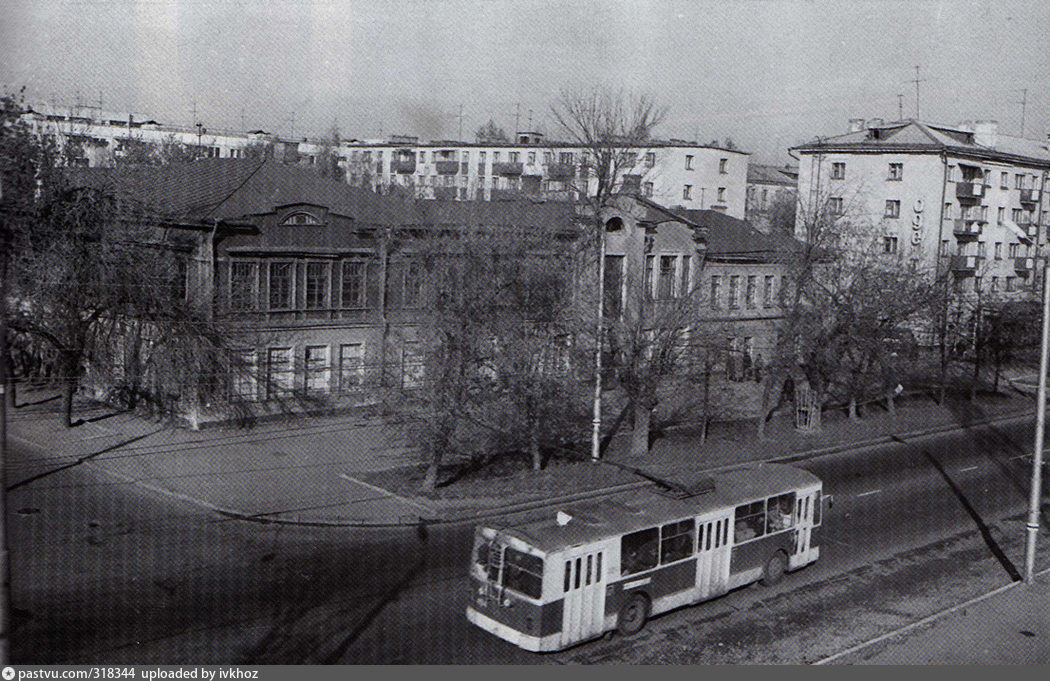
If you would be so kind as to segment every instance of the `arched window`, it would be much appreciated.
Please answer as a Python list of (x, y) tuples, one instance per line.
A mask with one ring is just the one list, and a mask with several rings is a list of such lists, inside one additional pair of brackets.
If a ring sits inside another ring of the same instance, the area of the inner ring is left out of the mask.
[(615, 232), (619, 231), (623, 229), (623, 223), (622, 219), (618, 217), (615, 217), (606, 222), (605, 228), (607, 232)]
[(319, 220), (312, 214), (305, 212), (295, 212), (287, 215), (282, 224), (287, 225), (315, 225), (320, 224)]

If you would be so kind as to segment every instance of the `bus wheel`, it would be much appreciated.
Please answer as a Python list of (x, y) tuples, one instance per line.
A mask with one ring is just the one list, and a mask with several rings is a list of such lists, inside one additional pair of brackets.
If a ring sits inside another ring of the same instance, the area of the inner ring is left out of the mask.
[(761, 579), (761, 584), (765, 586), (771, 586), (782, 580), (787, 568), (787, 560), (785, 554), (780, 551), (776, 551), (766, 563), (763, 569), (763, 575)]
[(618, 630), (622, 635), (632, 635), (640, 631), (646, 624), (649, 614), (649, 600), (644, 595), (636, 593), (631, 596), (623, 605), (619, 611)]

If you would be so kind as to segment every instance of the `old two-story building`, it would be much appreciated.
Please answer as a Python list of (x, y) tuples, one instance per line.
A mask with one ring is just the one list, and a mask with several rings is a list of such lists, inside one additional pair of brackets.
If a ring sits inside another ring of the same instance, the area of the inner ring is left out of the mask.
[[(414, 200), (382, 195), (322, 176), (312, 170), (268, 160), (202, 159), (191, 163), (157, 167), (85, 169), (76, 172), (80, 182), (111, 187), (156, 218), (169, 232), (193, 236), (185, 242), (187, 294), (198, 308), (222, 323), (237, 337), (227, 363), (242, 369), (230, 374), (227, 398), (257, 414), (277, 411), (291, 393), (315, 398), (328, 405), (357, 405), (373, 400), (376, 385), (411, 388), (422, 376), (418, 335), (419, 313), (426, 307), (421, 264), (413, 255), (413, 238), (428, 231), (480, 226), (491, 232), (534, 226), (570, 240), (578, 237), (579, 213), (570, 202), (522, 200), (489, 202)], [(646, 234), (644, 255), (629, 266), (628, 245), (612, 229), (607, 236), (607, 276), (625, 285), (633, 268), (653, 300), (670, 300), (703, 291), (696, 299), (708, 321), (717, 326), (718, 343), (738, 360), (722, 362), (737, 381), (770, 350), (780, 309), (775, 303), (783, 278), (774, 259), (777, 243), (719, 211), (675, 211), (643, 198), (623, 197), (614, 217), (630, 227), (621, 233)], [(186, 404), (188, 419), (194, 423), (223, 418), (224, 404)]]

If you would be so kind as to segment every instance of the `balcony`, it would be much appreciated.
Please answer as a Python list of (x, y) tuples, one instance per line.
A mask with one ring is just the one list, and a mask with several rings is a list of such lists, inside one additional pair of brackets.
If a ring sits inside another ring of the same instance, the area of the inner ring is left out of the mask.
[(970, 201), (983, 199), (985, 192), (985, 186), (979, 182), (960, 182), (956, 184), (956, 195), (959, 200), (965, 200)]
[(575, 166), (571, 164), (557, 164), (553, 163), (547, 166), (547, 177), (552, 180), (567, 180), (575, 178)]
[(950, 265), (953, 272), (964, 275), (969, 274), (974, 274), (981, 260), (980, 256), (974, 255), (952, 255)]
[(1022, 275), (1032, 271), (1034, 267), (1034, 257), (1018, 257), (1014, 259), (1014, 267), (1016, 272)]
[(436, 171), (438, 175), (457, 175), (460, 171), (460, 163), (452, 160), (440, 160), (435, 163)]
[(983, 220), (978, 220), (967, 218), (963, 218), (954, 220), (954, 226), (953, 233), (957, 239), (966, 238), (975, 238), (981, 235)]
[(1041, 191), (1038, 189), (1033, 188), (1029, 189), (1020, 189), (1020, 199), (1021, 203), (1030, 204), (1038, 204), (1040, 200), (1041, 196), (1040, 197)]
[(416, 160), (413, 158), (406, 158), (402, 159), (393, 159), (391, 162), (391, 172), (403, 174), (411, 174), (415, 172), (416, 168)]
[(520, 176), (523, 171), (523, 164), (519, 162), (517, 163), (511, 163), (493, 163), (493, 174), (504, 176)]

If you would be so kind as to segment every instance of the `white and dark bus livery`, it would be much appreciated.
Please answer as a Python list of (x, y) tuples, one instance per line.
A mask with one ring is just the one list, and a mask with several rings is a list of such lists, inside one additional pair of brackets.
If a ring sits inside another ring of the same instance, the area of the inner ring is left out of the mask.
[(787, 572), (814, 562), (819, 555), (822, 495), (821, 479), (804, 470), (780, 464), (759, 464), (710, 474), (701, 492), (677, 488), (669, 493), (649, 486), (597, 502), (576, 504), (539, 521), (503, 528), (479, 526), (476, 530), (470, 577), (469, 621), (484, 629), (531, 652), (559, 650), (614, 630), (629, 635), (641, 630), (650, 616), (710, 599), (757, 580), (773, 585)]

